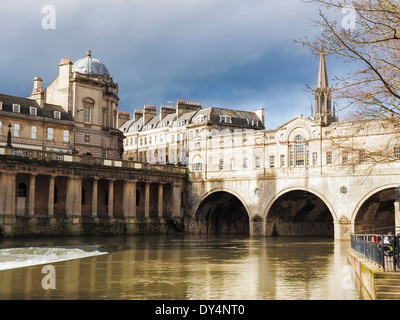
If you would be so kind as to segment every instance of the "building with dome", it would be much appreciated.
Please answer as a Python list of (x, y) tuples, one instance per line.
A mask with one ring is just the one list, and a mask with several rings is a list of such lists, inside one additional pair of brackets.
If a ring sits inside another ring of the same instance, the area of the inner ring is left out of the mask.
[(93, 57), (89, 49), (86, 56), (72, 63), (70, 58), (63, 58), (59, 66), (59, 76), (43, 91), (35, 88), (42, 88), (40, 83), (35, 85), (34, 91), (31, 98), (37, 100), (42, 100), (48, 103), (58, 105), (62, 107), (64, 111), (70, 113), (73, 117), (75, 121), (75, 132), (74, 136), (73, 149), (80, 153), (89, 153), (96, 157), (115, 158), (120, 158), (122, 151), (123, 136), (118, 129), (117, 125), (118, 91), (118, 84), (114, 82), (108, 70), (104, 64), (97, 59)]
[(24, 98), (0, 94), (0, 140), (6, 141), (8, 135), (7, 128), (9, 126), (13, 145), (18, 148), (81, 154), (89, 154), (93, 156), (114, 159), (120, 159), (123, 151), (123, 135), (118, 129), (117, 111), (119, 98), (118, 93), (118, 84), (114, 82), (106, 66), (92, 55), (89, 49), (86, 56), (73, 63), (70, 58), (62, 58), (59, 67), (59, 74), (49, 86), (44, 90), (41, 77), (35, 77), (33, 81), (33, 89), (29, 98)]

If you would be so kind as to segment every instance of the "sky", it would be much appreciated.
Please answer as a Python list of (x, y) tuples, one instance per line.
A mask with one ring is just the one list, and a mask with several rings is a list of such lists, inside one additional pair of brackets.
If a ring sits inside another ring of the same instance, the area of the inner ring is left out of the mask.
[[(142, 109), (144, 105), (156, 105), (174, 104), (179, 99), (202, 103), (203, 108), (216, 107), (244, 110), (265, 109), (265, 128), (275, 128), (300, 114), (305, 117), (309, 116), (313, 97), (306, 89), (307, 85), (315, 87), (317, 79), (318, 57), (312, 54), (310, 48), (303, 48), (293, 40), (307, 37), (311, 40), (322, 32), (314, 24), (313, 19), (318, 19), (319, 10), (326, 9), (301, 0), (88, 0), (34, 0), (0, 0), (0, 17), (2, 24), (0, 35), (0, 93), (28, 98), (33, 88), (33, 78), (39, 75), (43, 80), (43, 86), (47, 87), (58, 75), (58, 65), (63, 57), (70, 57), (73, 62), (85, 56), (88, 49), (106, 66), (114, 80), (119, 86), (119, 110), (133, 113), (133, 109)], [(344, 67), (332, 57), (327, 57), (329, 79), (339, 75)]]

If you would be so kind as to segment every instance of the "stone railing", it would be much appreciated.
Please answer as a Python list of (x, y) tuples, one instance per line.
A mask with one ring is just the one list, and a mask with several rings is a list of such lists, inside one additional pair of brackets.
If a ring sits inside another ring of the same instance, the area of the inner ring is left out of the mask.
[(184, 174), (187, 172), (187, 168), (178, 166), (153, 164), (137, 162), (128, 160), (115, 159), (99, 158), (88, 155), (72, 154), (51, 151), (6, 147), (0, 147), (0, 156), (6, 156), (11, 157), (14, 159), (18, 159), (18, 157), (31, 160), (52, 161), (57, 161), (69, 163), (80, 163), (84, 165), (101, 166), (126, 169), (130, 169), (148, 171), (157, 171), (174, 174)]

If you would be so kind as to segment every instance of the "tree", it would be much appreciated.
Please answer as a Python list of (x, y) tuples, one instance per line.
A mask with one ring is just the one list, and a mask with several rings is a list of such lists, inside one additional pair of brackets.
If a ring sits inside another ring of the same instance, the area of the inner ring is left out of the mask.
[[(313, 42), (299, 40), (305, 46), (311, 47), (314, 53), (319, 53), (321, 41), (324, 45), (325, 54), (333, 54), (344, 58), (344, 62), (351, 63), (356, 67), (345, 76), (337, 78), (332, 88), (336, 94), (336, 98), (347, 102), (345, 108), (351, 107), (353, 115), (366, 119), (381, 117), (392, 118), (393, 115), (400, 116), (400, 2), (383, 0), (356, 0), (352, 1), (326, 0), (303, 0), (309, 2), (317, 3), (329, 9), (339, 9), (346, 14), (341, 22), (330, 19), (320, 10), (320, 20), (315, 22), (322, 30), (322, 34)], [(349, 24), (345, 24), (346, 20), (354, 20)]]
[[(333, 55), (342, 58), (343, 62), (351, 65), (348, 72), (345, 76), (336, 77), (331, 87), (335, 100), (339, 102), (341, 114), (346, 113), (346, 120), (358, 121), (357, 128), (362, 128), (371, 122), (379, 121), (392, 124), (393, 134), (392, 141), (385, 141), (386, 145), (379, 149), (367, 151), (355, 141), (354, 136), (360, 133), (355, 129), (352, 137), (346, 137), (348, 148), (352, 153), (362, 154), (362, 157), (377, 162), (398, 160), (398, 157), (393, 155), (393, 146), (399, 142), (398, 124), (400, 119), (400, 1), (396, 0), (302, 0), (305, 2), (317, 4), (328, 9), (329, 13), (340, 13), (341, 21), (333, 20), (320, 10), (320, 20), (315, 21), (317, 27), (321, 28), (321, 35), (312, 41), (304, 40), (298, 40), (303, 46), (310, 47), (313, 53), (319, 53), (323, 42), (325, 55)], [(346, 147), (344, 141), (336, 142), (342, 149)]]

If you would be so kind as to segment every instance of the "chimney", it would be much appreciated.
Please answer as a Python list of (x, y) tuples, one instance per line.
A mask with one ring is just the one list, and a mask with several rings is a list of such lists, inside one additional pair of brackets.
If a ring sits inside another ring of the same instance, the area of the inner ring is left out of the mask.
[(138, 109), (134, 110), (133, 120), (136, 122), (138, 120), (143, 117), (143, 110), (136, 110)]
[(155, 106), (151, 106), (145, 105), (144, 107), (143, 114), (144, 120), (143, 124), (146, 124), (149, 120), (157, 115), (156, 107)]
[(130, 113), (128, 112), (118, 111), (118, 123), (117, 127), (119, 128), (126, 122), (130, 120)]
[(42, 80), (40, 77), (36, 77), (32, 80), (34, 81), (33, 88), (33, 90), (30, 98), (34, 100), (42, 107), (44, 106), (44, 94), (42, 84)]
[(163, 105), (162, 105), (160, 109), (160, 120), (163, 120), (167, 114), (172, 114), (176, 113), (176, 108), (175, 106)]
[(178, 98), (176, 110), (178, 119), (182, 114), (183, 114), (194, 111), (197, 111), (201, 109), (202, 107), (200, 103), (196, 102), (187, 101), (179, 99)]

